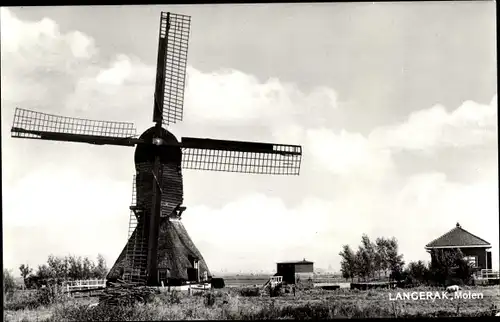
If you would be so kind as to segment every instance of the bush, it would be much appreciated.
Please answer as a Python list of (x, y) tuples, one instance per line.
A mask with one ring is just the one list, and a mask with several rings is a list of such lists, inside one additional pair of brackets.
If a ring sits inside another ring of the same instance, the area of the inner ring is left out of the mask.
[(160, 294), (151, 294), (145, 299), (145, 303), (153, 303), (160, 304), (158, 303), (169, 304), (180, 304), (184, 295), (181, 291), (174, 290), (170, 292), (163, 292)]
[(211, 307), (215, 304), (216, 298), (215, 294), (211, 292), (207, 293), (206, 293), (204, 297), (204, 303), (206, 307)]
[(211, 287), (215, 289), (225, 288), (225, 283), (223, 278), (212, 278), (211, 281)]
[(48, 305), (60, 302), (66, 298), (67, 297), (63, 292), (61, 287), (57, 285), (51, 285), (44, 287), (37, 290), (35, 294), (35, 298), (39, 306), (44, 305)]
[(33, 309), (38, 308), (39, 304), (37, 300), (35, 292), (25, 291), (17, 291), (9, 296), (9, 297), (5, 299), (4, 304), (4, 310), (11, 310), (15, 311), (27, 309)]
[(55, 308), (51, 321), (127, 321), (150, 320), (155, 319), (151, 311), (147, 312), (142, 305), (122, 306), (100, 305), (90, 308), (88, 305), (71, 303), (66, 305), (62, 305)]
[(245, 288), (241, 288), (239, 292), (241, 296), (248, 297), (260, 296), (260, 292), (259, 288), (253, 287), (249, 288), (249, 287)]
[(7, 310), (15, 310), (13, 311), (28, 309), (35, 309), (41, 306), (48, 306), (52, 304), (58, 303), (62, 303), (68, 299), (67, 295), (63, 294), (60, 289), (56, 286), (51, 286), (33, 290), (15, 291), (4, 303), (4, 309)]
[(407, 267), (402, 273), (400, 279), (399, 287), (415, 287), (423, 285), (432, 286), (466, 285), (473, 283), (473, 268), (463, 259), (463, 255), (460, 250), (452, 249), (444, 253), (442, 250), (430, 252), (433, 259), (430, 265), (425, 265), (422, 261), (414, 262), (410, 262)]
[(283, 286), (282, 284), (278, 284), (273, 288), (270, 289), (270, 296), (273, 297), (277, 297), (283, 295)]
[(458, 249), (450, 249), (445, 251), (441, 250), (432, 250), (431, 253), (432, 260), (429, 269), (429, 274), (430, 280), (433, 284), (443, 286), (454, 284), (470, 284), (473, 279), (473, 270), (469, 263), (465, 260), (462, 252)]
[(204, 305), (207, 307), (211, 307), (215, 305), (217, 301), (218, 298), (222, 304), (228, 303), (230, 297), (231, 297), (230, 293), (226, 292), (216, 291), (210, 291), (203, 294), (204, 301)]

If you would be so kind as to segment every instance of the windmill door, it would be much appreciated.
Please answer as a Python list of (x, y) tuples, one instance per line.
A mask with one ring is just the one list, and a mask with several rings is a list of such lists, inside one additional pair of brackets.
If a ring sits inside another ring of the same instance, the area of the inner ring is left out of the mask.
[(160, 285), (166, 286), (168, 284), (170, 276), (170, 270), (165, 268), (161, 268), (159, 269), (158, 270), (158, 278)]
[(188, 280), (191, 281), (199, 282), (199, 263), (198, 259), (191, 257), (189, 259), (191, 263), (192, 267), (188, 268), (187, 271), (188, 276)]

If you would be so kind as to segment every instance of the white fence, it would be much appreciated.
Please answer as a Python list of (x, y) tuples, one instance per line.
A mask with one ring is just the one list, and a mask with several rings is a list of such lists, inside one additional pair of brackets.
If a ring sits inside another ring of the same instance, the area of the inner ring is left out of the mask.
[(279, 284), (281, 284), (283, 281), (283, 276), (271, 276), (263, 286), (265, 288), (269, 283), (272, 288), (273, 288)]
[(88, 280), (82, 280), (68, 281), (64, 283), (64, 286), (67, 292), (75, 291), (80, 290), (86, 290), (102, 288), (106, 286), (106, 279), (92, 279)]
[(271, 286), (273, 286), (273, 287), (277, 285), (282, 283), (283, 277), (281, 276), (272, 276), (270, 279)]
[(498, 271), (494, 271), (491, 269), (482, 269), (476, 273), (476, 278), (481, 279), (499, 279), (500, 277), (500, 272)]

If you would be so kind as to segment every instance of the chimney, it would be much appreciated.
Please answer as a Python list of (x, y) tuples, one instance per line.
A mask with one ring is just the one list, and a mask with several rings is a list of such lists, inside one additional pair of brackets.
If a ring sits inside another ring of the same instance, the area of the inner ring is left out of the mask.
[(461, 228), (460, 224), (457, 222), (456, 226), (457, 228)]

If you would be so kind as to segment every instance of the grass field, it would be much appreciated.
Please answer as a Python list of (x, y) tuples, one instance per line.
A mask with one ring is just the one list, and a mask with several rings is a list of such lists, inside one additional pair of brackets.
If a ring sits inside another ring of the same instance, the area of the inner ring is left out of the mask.
[(157, 295), (149, 303), (128, 307), (99, 307), (89, 308), (89, 304), (98, 302), (97, 298), (64, 299), (55, 304), (33, 308), (14, 307), (8, 302), (4, 304), (4, 321), (62, 321), (149, 320), (214, 319), (285, 319), (357, 318), (437, 316), (491, 316), (496, 305), (500, 305), (500, 291), (498, 286), (469, 288), (465, 290), (483, 294), (483, 299), (457, 300), (391, 300), (389, 293), (394, 299), (396, 292), (442, 291), (442, 288), (420, 288), (400, 290), (377, 290), (363, 291), (344, 289), (329, 291), (318, 289), (297, 291), (296, 296), (288, 292), (279, 297), (257, 296), (242, 296), (243, 287), (234, 287), (202, 293), (189, 294), (176, 292)]
[[(262, 285), (267, 282), (271, 274), (265, 274), (261, 275), (253, 274), (255, 275), (238, 274), (240, 275), (231, 275), (223, 276), (226, 285), (230, 287), (246, 286), (253, 285)], [(343, 284), (347, 281), (345, 279), (330, 275), (316, 275), (314, 278), (314, 283), (330, 283)]]

